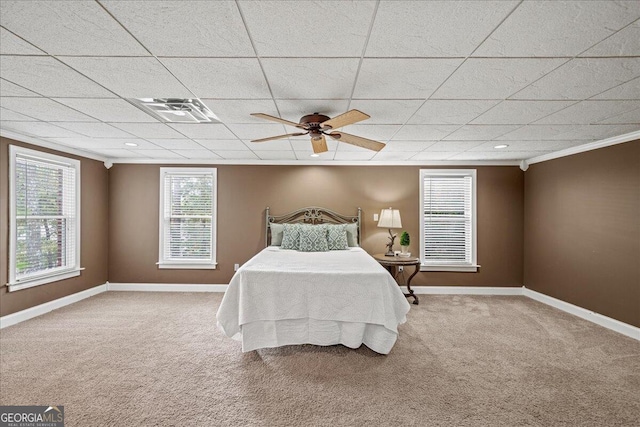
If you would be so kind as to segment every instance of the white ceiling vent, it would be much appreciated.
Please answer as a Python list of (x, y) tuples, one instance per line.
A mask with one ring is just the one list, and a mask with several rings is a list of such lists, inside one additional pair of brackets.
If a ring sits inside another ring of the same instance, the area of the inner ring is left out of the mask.
[(217, 116), (203, 103), (197, 98), (184, 99), (174, 98), (131, 98), (127, 100), (139, 108), (164, 122), (177, 123), (221, 123)]

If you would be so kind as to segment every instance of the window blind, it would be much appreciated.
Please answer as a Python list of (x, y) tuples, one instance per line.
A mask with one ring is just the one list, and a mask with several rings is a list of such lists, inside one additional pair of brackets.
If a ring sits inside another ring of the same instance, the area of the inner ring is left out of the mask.
[(14, 159), (14, 173), (12, 186), (14, 222), (12, 260), (13, 273), (10, 281), (16, 284), (41, 277), (79, 268), (78, 227), (79, 219), (77, 185), (77, 169), (78, 165), (75, 161), (67, 163), (17, 152)]
[(422, 177), (422, 212), (423, 240), (422, 244), (424, 264), (445, 265), (471, 265), (475, 263), (473, 251), (474, 247), (473, 190), (473, 174), (457, 173), (448, 174), (440, 172), (434, 174), (423, 170)]
[(163, 180), (163, 199), (162, 250), (160, 263), (214, 263), (213, 245), (214, 203), (213, 199), (215, 182), (214, 173), (165, 172)]

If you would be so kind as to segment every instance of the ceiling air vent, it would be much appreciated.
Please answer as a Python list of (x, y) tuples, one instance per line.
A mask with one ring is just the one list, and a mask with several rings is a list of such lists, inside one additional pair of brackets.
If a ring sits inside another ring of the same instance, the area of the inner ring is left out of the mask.
[(177, 123), (221, 123), (217, 116), (213, 112), (197, 98), (184, 99), (174, 98), (130, 98), (128, 101), (158, 119), (164, 122)]

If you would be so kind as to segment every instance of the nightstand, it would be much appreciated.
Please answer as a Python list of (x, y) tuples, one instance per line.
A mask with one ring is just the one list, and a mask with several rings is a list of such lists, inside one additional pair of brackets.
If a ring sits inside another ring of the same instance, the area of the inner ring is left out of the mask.
[(390, 274), (397, 280), (399, 275), (400, 267), (409, 267), (413, 266), (414, 270), (405, 283), (407, 284), (397, 283), (401, 286), (406, 286), (409, 293), (404, 295), (407, 297), (413, 297), (414, 299), (413, 304), (419, 304), (419, 300), (410, 286), (412, 278), (419, 272), (421, 263), (419, 258), (412, 257), (386, 256), (383, 254), (376, 254), (372, 257), (390, 272)]

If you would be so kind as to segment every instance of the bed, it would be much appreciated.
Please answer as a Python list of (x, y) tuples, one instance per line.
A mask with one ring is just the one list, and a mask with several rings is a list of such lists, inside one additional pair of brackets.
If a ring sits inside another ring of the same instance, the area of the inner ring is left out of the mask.
[[(380, 354), (388, 354), (397, 340), (399, 325), (405, 322), (410, 305), (389, 272), (357, 245), (360, 237), (360, 208), (357, 215), (347, 216), (319, 207), (308, 207), (275, 217), (266, 208), (265, 248), (237, 270), (230, 283), (217, 313), (217, 324), (226, 335), (242, 342), (242, 352), (288, 345), (311, 344), (324, 346), (342, 344), (351, 348), (358, 348), (363, 344)], [(358, 231), (354, 244), (344, 249), (319, 252), (303, 252), (272, 245), (274, 224), (290, 224), (294, 223), (316, 224), (355, 224), (350, 228)]]

